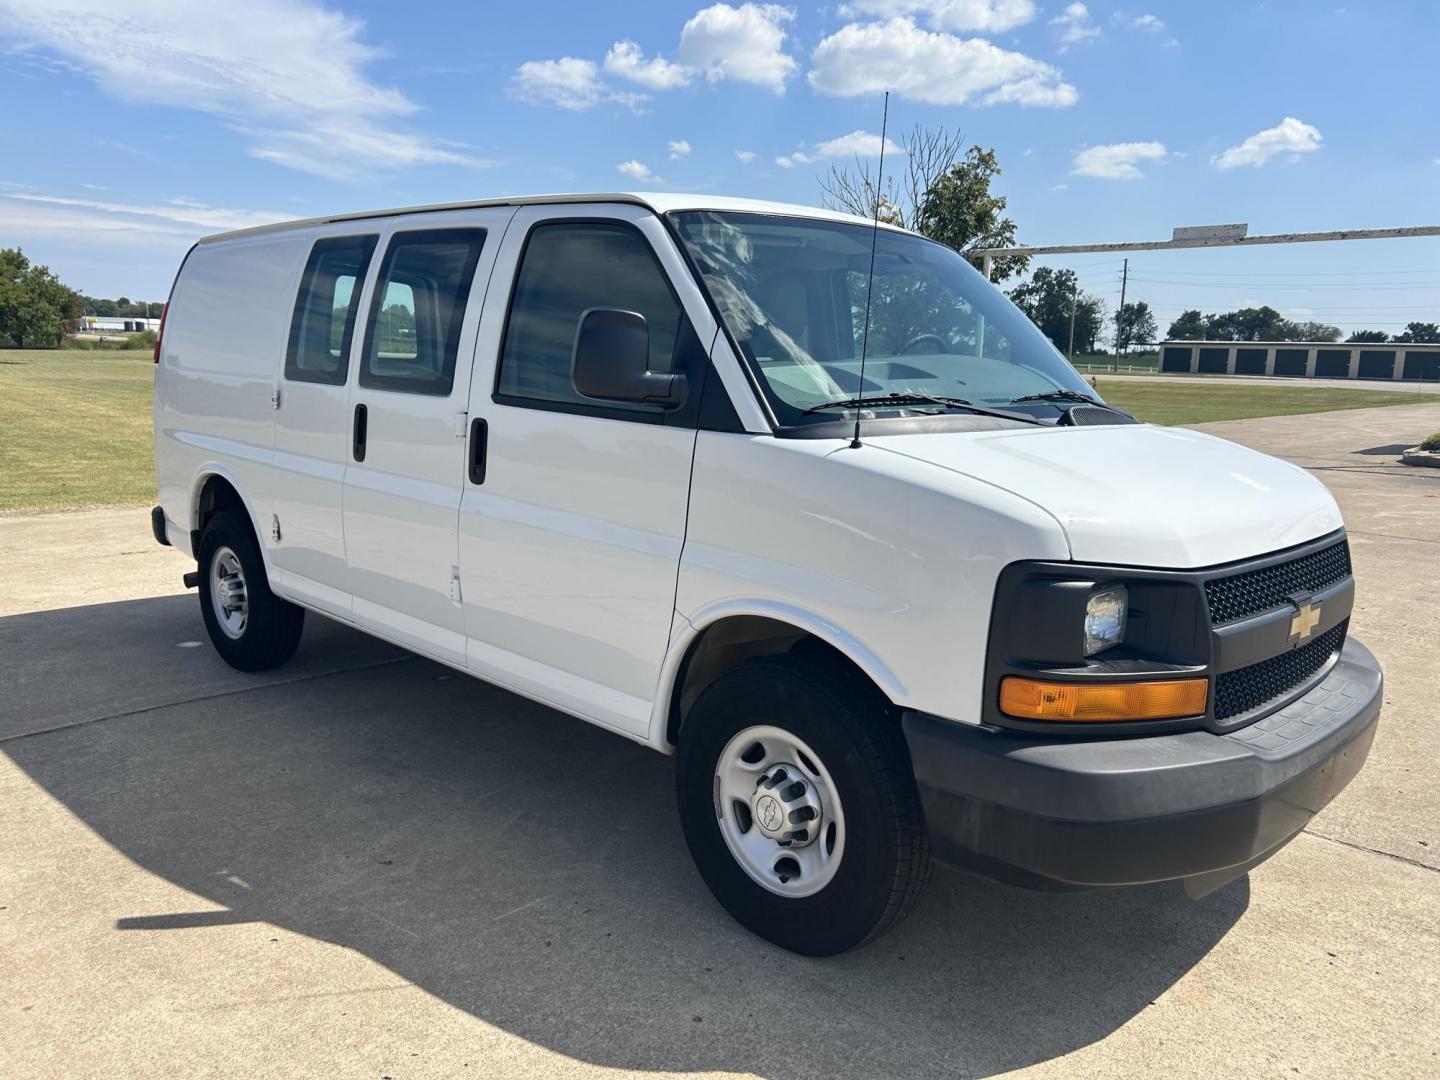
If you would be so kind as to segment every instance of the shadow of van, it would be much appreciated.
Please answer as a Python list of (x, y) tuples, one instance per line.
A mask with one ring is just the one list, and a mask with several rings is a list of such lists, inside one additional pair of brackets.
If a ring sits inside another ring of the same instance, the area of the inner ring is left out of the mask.
[[(230, 677), (206, 648), (159, 701), (205, 695), (207, 680), (222, 679), (225, 694), (6, 741), (3, 749), (37, 783), (140, 867), (224, 906), (225, 912), (114, 911), (116, 930), (134, 933), (259, 920), (356, 950), (453, 1007), (575, 1059), (627, 1070), (726, 1070), (775, 1078), (994, 1073), (1047, 1060), (1101, 1039), (1145, 1008), (1210, 950), (1244, 912), (1249, 894), (1245, 878), (1196, 903), (1175, 886), (1063, 895), (1029, 893), (942, 872), (910, 920), (869, 947), (833, 960), (809, 960), (784, 953), (738, 928), (711, 899), (690, 863), (673, 811), (671, 761), (610, 734), (416, 658), (231, 692)], [(143, 650), (174, 649), (174, 629), (194, 619), (192, 596), (0, 619), (0, 636), (32, 656), (63, 646), (73, 665), (108, 647), (122, 650), (105, 663), (143, 665)], [(370, 649), (362, 636), (315, 619), (302, 649), (342, 658)], [(118, 645), (103, 630), (117, 621), (131, 627), (130, 644)], [(88, 692), (78, 680), (51, 688), (56, 697)]]

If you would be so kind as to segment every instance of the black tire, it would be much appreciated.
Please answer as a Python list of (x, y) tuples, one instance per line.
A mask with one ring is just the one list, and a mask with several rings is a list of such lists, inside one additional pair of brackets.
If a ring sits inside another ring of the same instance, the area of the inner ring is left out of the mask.
[[(197, 553), (201, 613), (212, 644), (221, 657), (234, 668), (248, 672), (267, 670), (291, 660), (298, 647), (304, 626), (304, 609), (276, 597), (270, 590), (260, 549), (247, 519), (233, 512), (223, 511), (214, 514), (203, 531)], [(248, 609), (243, 630), (233, 637), (223, 629), (215, 606), (210, 580), (216, 555), (226, 549), (234, 553), (243, 572)]]
[[(683, 831), (698, 870), (716, 899), (736, 920), (756, 934), (790, 951), (815, 957), (839, 954), (872, 940), (908, 914), (919, 900), (930, 873), (928, 836), (907, 750), (894, 709), (861, 674), (824, 652), (799, 650), (783, 656), (755, 658), (717, 679), (697, 699), (680, 732), (677, 759), (677, 794)], [(780, 896), (758, 883), (737, 862), (721, 833), (716, 804), (716, 768), (720, 755), (733, 736), (755, 724), (784, 728), (813, 748), (834, 780), (846, 821), (846, 842), (836, 876), (814, 895), (796, 898)]]

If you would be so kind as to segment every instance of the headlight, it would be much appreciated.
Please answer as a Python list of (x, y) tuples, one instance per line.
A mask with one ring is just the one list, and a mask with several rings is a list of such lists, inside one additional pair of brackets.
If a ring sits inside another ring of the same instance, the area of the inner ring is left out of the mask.
[(1084, 626), (1085, 656), (1092, 656), (1120, 643), (1124, 637), (1128, 604), (1128, 590), (1123, 584), (1095, 589), (1090, 593), (1086, 606)]

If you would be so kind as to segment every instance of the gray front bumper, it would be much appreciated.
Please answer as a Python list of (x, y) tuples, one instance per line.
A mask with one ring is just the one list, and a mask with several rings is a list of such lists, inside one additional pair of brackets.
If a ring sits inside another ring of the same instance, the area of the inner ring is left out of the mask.
[(1200, 731), (1130, 738), (1049, 738), (963, 725), (919, 713), (905, 714), (904, 728), (930, 831), (932, 850), (938, 860), (1032, 887), (1084, 888), (1181, 879), (1204, 880), (1210, 888), (1271, 854), (1303, 828), (1358, 772), (1368, 754), (1381, 709), (1382, 673), (1371, 652), (1351, 638), (1328, 675), (1301, 699), (1246, 727), (1223, 735)]

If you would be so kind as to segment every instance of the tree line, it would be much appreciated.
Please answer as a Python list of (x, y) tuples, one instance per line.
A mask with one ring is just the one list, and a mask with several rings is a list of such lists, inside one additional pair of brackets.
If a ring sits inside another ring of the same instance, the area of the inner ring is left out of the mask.
[[(1170, 326), (1167, 335), (1169, 339), (1182, 340), (1338, 342), (1342, 334), (1339, 328), (1324, 323), (1290, 321), (1268, 305), (1219, 314), (1202, 315), (1198, 309), (1185, 310)], [(1402, 344), (1440, 342), (1440, 326), (1432, 322), (1411, 321), (1403, 332), (1392, 336), (1386, 331), (1362, 330), (1352, 333), (1346, 342), (1355, 344), (1392, 342)]]
[(124, 296), (114, 299), (94, 298), (81, 294), (80, 298), (84, 315), (103, 317), (138, 318), (160, 318), (163, 312), (164, 303), (159, 301), (148, 301), (131, 300)]

